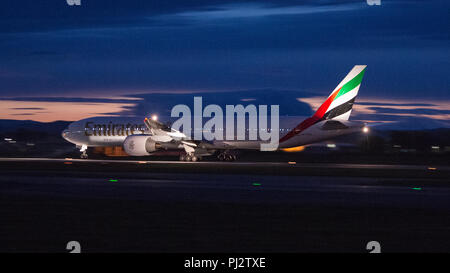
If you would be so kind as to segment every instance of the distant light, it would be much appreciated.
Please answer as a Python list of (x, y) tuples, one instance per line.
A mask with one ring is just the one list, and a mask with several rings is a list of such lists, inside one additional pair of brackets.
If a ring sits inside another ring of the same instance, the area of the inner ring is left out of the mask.
[(12, 141), (12, 139), (10, 138), (4, 138), (5, 141)]
[(261, 184), (259, 183), (254, 183), (251, 185), (256, 186), (261, 186)]
[(441, 148), (438, 146), (431, 146), (431, 148), (435, 150), (439, 150)]
[(35, 144), (33, 143), (26, 143), (27, 146), (35, 146)]
[(289, 162), (288, 163), (288, 164), (293, 165), (297, 164), (295, 163), (297, 162), (291, 161)]
[(428, 167), (428, 170), (436, 170), (438, 168), (434, 167)]
[(420, 187), (414, 187), (410, 189), (417, 190), (422, 190), (422, 188)]
[(327, 147), (330, 148), (336, 148), (336, 144), (330, 143), (332, 144), (327, 144)]
[(68, 164), (66, 165), (72, 164), (72, 162), (64, 162), (64, 164)]
[(157, 121), (158, 120), (158, 116), (156, 115), (152, 115), (151, 118), (153, 121)]
[(363, 133), (368, 133), (369, 132), (369, 128), (367, 127), (363, 127), (363, 131), (362, 129)]
[(7, 142), (11, 143), (9, 144), (13, 144), (17, 142), (12, 140)]
[(117, 182), (119, 180), (115, 179), (109, 179), (109, 182)]

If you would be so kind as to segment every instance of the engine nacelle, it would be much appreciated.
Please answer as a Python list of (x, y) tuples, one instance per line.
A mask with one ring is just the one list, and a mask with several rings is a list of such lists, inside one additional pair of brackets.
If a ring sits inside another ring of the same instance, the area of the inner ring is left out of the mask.
[(127, 137), (126, 138), (123, 144), (123, 147), (126, 153), (131, 156), (145, 156), (149, 155), (153, 152), (160, 148), (160, 145), (153, 141), (149, 135), (131, 135)]

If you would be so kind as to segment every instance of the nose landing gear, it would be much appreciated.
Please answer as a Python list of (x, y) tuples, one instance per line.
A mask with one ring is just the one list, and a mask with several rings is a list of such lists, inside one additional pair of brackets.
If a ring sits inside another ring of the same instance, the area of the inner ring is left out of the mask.
[(86, 159), (88, 158), (87, 149), (87, 145), (82, 145), (80, 149), (80, 152), (82, 152), (80, 156), (81, 159)]

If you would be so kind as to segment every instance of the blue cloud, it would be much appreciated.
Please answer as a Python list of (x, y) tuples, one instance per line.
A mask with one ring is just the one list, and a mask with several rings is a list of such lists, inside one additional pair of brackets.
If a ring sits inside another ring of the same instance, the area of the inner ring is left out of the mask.
[[(340, 80), (354, 64), (368, 64), (368, 70), (361, 89), (361, 95), (383, 98), (408, 97), (449, 100), (448, 92), (450, 64), (447, 60), (449, 46), (448, 11), (449, 1), (383, 1), (380, 7), (370, 7), (360, 0), (350, 1), (295, 1), (283, 0), (249, 1), (202, 0), (194, 1), (127, 1), (111, 0), (82, 1), (82, 7), (68, 7), (63, 0), (43, 1), (22, 0), (3, 3), (0, 13), (0, 77), (2, 81), (0, 92), (4, 97), (31, 96), (49, 96), (69, 97), (122, 95), (152, 92), (181, 92), (270, 89), (275, 90), (305, 90), (318, 96), (327, 96)], [(205, 16), (213, 20), (197, 20)]]

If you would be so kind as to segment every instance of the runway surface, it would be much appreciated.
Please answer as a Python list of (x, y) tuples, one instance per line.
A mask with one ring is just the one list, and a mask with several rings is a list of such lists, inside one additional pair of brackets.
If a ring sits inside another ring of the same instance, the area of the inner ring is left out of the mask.
[[(214, 165), (221, 164), (219, 165), (248, 166), (268, 166), (266, 167), (275, 166), (281, 166), (290, 165), (296, 167), (307, 167), (318, 168), (331, 167), (347, 169), (351, 168), (368, 169), (379, 169), (388, 170), (392, 169), (413, 170), (425, 170), (433, 167), (434, 166), (412, 165), (365, 164), (354, 164), (322, 163), (315, 163), (311, 164), (305, 163), (298, 164), (295, 162), (238, 162), (240, 161), (232, 162), (222, 162), (218, 161), (196, 162), (174, 161), (158, 161), (136, 160), (117, 160), (95, 159), (53, 158), (0, 158), (0, 162), (66, 162), (68, 161), (80, 163), (85, 163), (100, 164), (104, 163), (119, 164), (147, 164), (158, 165), (162, 164), (175, 165), (183, 164), (200, 165)], [(439, 166), (440, 170), (450, 171), (450, 166)]]
[(369, 165), (347, 164), (296, 164), (292, 162), (269, 163), (235, 162), (230, 163), (214, 162), (191, 163), (168, 161), (137, 161), (58, 159), (0, 159), (0, 209), (2, 220), (0, 236), (0, 251), (65, 252), (65, 244), (72, 240), (80, 241), (85, 252), (314, 252), (366, 252), (365, 245), (368, 241), (379, 240), (385, 252), (411, 251), (416, 252), (450, 251), (450, 183), (447, 166)]
[(328, 163), (299, 163), (290, 161), (286, 162), (229, 162), (211, 161), (199, 162), (165, 161), (129, 160), (83, 159), (63, 158), (0, 158), (0, 168), (21, 168), (25, 166), (38, 169), (42, 166), (46, 169), (57, 170), (62, 169), (66, 171), (70, 169), (69, 164), (85, 170), (96, 170), (100, 165), (104, 169), (111, 169), (117, 171), (129, 171), (174, 172), (230, 174), (239, 174), (286, 175), (353, 176), (379, 176), (423, 178), (439, 177), (442, 178), (450, 178), (450, 166), (430, 165), (399, 165), (377, 164), (350, 164)]

